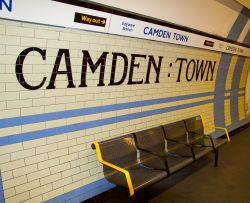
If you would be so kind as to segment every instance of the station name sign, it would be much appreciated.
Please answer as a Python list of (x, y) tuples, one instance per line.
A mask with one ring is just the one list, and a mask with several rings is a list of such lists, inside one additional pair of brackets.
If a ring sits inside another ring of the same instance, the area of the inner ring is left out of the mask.
[[(7, 19), (50, 25), (70, 28), (74, 28), (86, 30), (132, 37), (170, 43), (199, 48), (227, 53), (250, 57), (250, 48), (207, 37), (200, 35), (172, 28), (148, 22), (138, 19), (136, 19), (110, 13), (104, 10), (103, 11), (87, 8), (77, 5), (72, 5), (71, 1), (55, 0), (27, 0), (23, 1), (19, 0), (0, 0), (0, 18)], [(27, 10), (32, 10), (32, 12), (27, 12)]]
[[(29, 90), (36, 90), (45, 87), (48, 89), (56, 89), (57, 75), (65, 75), (67, 78), (67, 83), (65, 80), (65, 87), (70, 88), (83, 88), (88, 86), (88, 78), (90, 74), (99, 75), (99, 79), (96, 85), (99, 86), (115, 86), (123, 84), (132, 85), (156, 83), (160, 83), (160, 78), (168, 78), (177, 82), (185, 82), (214, 81), (214, 75), (217, 61), (195, 59), (188, 59), (184, 57), (178, 57), (171, 63), (166, 63), (163, 56), (158, 56), (138, 54), (128, 54), (116, 52), (108, 53), (110, 52), (102, 52), (97, 60), (93, 60), (88, 50), (82, 50), (82, 67), (80, 75), (81, 77), (80, 81), (77, 85), (72, 73), (75, 66), (71, 62), (70, 53), (70, 49), (59, 49), (55, 61), (54, 66), (51, 67), (51, 74), (41, 78), (39, 83), (35, 85), (31, 82), (25, 79), (25, 61), (28, 61), (30, 56), (35, 53), (40, 55), (41, 61), (46, 61), (47, 55), (47, 50), (36, 47), (30, 47), (25, 49), (17, 56), (15, 69), (17, 81), (18, 81), (20, 85)], [(164, 71), (163, 75), (160, 77), (162, 69), (170, 70), (174, 68), (178, 70), (175, 71), (178, 72), (177, 77), (169, 72)], [(112, 56), (112, 61), (110, 67), (107, 67), (107, 60), (108, 56)], [(138, 71), (143, 68), (145, 75), (141, 76), (137, 75)], [(62, 61), (65, 61), (66, 66), (61, 67)], [(146, 62), (146, 66), (141, 66), (142, 61)], [(120, 64), (116, 64), (118, 60)]]

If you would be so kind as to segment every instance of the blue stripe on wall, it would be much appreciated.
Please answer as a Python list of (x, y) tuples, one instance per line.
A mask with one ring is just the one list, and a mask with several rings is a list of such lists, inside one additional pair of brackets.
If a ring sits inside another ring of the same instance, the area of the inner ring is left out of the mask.
[(240, 93), (242, 94), (238, 94), (238, 97), (245, 96), (245, 93)]
[(244, 43), (248, 45), (250, 45), (250, 29), (249, 29), (245, 38)]
[(105, 179), (102, 179), (84, 186), (72, 191), (59, 196), (52, 199), (44, 202), (45, 203), (58, 203), (67, 202), (74, 203), (78, 203), (82, 201), (86, 200), (97, 195), (110, 189), (115, 187), (114, 185), (110, 183)]
[(241, 88), (238, 88), (239, 91), (245, 90), (245, 87)]
[[(245, 96), (245, 94), (241, 95), (239, 95), (237, 94), (239, 90), (241, 90), (244, 88), (239, 88), (240, 84), (240, 79), (242, 74), (243, 68), (243, 66), (245, 62), (245, 57), (239, 57), (237, 61), (236, 66), (233, 77), (232, 92), (230, 100), (231, 115), (232, 121), (233, 121), (231, 126), (229, 126), (229, 130), (232, 130), (237, 128), (241, 126), (239, 125), (242, 125), (242, 121), (239, 121), (239, 116), (238, 101), (238, 97), (241, 96)], [(248, 43), (246, 42), (250, 40), (249, 38), (250, 38), (249, 30), (244, 40), (243, 39), (243, 43)], [(250, 17), (250, 11), (248, 10), (244, 10), (244, 15)], [(248, 118), (244, 120), (249, 120), (249, 118)]]
[(238, 94), (240, 82), (241, 75), (245, 59), (245, 57), (241, 57), (239, 56), (236, 64), (235, 69), (233, 76), (232, 89), (230, 97), (230, 101), (231, 117), (232, 123), (239, 121), (238, 100)]
[[(241, 88), (238, 88), (239, 91), (241, 91), (245, 90), (245, 87)], [(229, 90), (225, 90), (225, 93), (231, 93), (231, 89)]]
[[(226, 81), (230, 64), (232, 56), (233, 55), (226, 54), (222, 54), (217, 73), (215, 87), (215, 96), (214, 101), (215, 99), (214, 106), (214, 121), (215, 125), (221, 126), (225, 126), (225, 121), (224, 114), (225, 116), (224, 109), (224, 100), (223, 98), (226, 91), (225, 89), (226, 87)], [(248, 20), (248, 16), (249, 12), (244, 6), (241, 12), (237, 18), (230, 31), (227, 38), (231, 39), (236, 41), (239, 37), (246, 24)]]
[[(245, 93), (242, 93), (237, 95), (238, 97), (245, 96)], [(225, 95), (224, 100), (229, 99), (230, 99), (230, 96), (226, 96)]]
[(0, 203), (4, 203), (5, 201), (3, 188), (2, 179), (1, 170), (0, 173)]
[(226, 91), (225, 92), (226, 80), (228, 71), (231, 61), (232, 56), (228, 54), (222, 54), (219, 65), (216, 79), (215, 86), (214, 108), (214, 121), (216, 125), (221, 126), (225, 126), (224, 111), (224, 95)]
[(243, 8), (240, 13), (232, 27), (229, 33), (227, 38), (233, 40), (235, 40), (236, 41), (240, 35), (246, 24), (249, 18), (248, 15), (249, 12), (248, 9), (247, 9), (243, 7)]
[(70, 118), (74, 117), (87, 115), (112, 111), (127, 109), (131, 108), (140, 107), (164, 103), (178, 101), (182, 100), (203, 97), (208, 96), (212, 96), (215, 94), (212, 92), (204, 92), (206, 93), (202, 93), (186, 95), (171, 97), (163, 98), (148, 100), (140, 101), (125, 103), (109, 105), (96, 107), (87, 108), (57, 112), (49, 113), (34, 115), (26, 116), (11, 118), (4, 119), (0, 119), (0, 128), (11, 127), (22, 125), (35, 123), (40, 122), (50, 121), (60, 119)]
[[(244, 88), (238, 88), (238, 91), (244, 91), (245, 90), (245, 86)], [(225, 90), (225, 93), (231, 93), (231, 89), (229, 90)]]
[(241, 12), (241, 14), (247, 17), (248, 18), (250, 18), (250, 10), (248, 8), (244, 7), (243, 8)]
[(206, 104), (211, 103), (215, 100), (211, 99), (209, 100), (208, 100), (196, 102), (168, 107), (158, 109), (135, 113), (120, 116), (103, 119), (86, 122), (74, 124), (66, 126), (57, 127), (53, 128), (30, 132), (18, 134), (11, 135), (3, 137), (0, 138), (0, 146), (1, 146), (18, 143), (22, 142), (41, 138), (48, 137), (60, 134), (72, 132), (87, 129), (102, 126), (121, 122), (144, 117), (160, 114), (174, 111), (182, 109)]

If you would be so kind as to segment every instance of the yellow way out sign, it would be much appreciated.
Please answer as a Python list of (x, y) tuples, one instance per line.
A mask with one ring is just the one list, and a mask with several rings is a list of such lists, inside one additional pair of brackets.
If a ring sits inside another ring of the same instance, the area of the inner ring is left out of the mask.
[(105, 27), (106, 23), (106, 18), (104, 18), (96, 16), (89, 15), (87, 14), (75, 13), (75, 17), (74, 22), (85, 24), (96, 26)]

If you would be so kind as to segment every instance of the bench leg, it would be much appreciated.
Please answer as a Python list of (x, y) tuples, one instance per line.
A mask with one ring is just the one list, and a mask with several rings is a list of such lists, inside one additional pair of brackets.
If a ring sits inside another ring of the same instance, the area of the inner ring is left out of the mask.
[(147, 189), (144, 189), (143, 192), (143, 203), (148, 203), (149, 202), (149, 198)]
[(194, 161), (196, 161), (196, 159), (193, 147), (191, 147), (191, 151), (192, 155)]
[(218, 149), (215, 149), (214, 154), (215, 152), (215, 159), (214, 166), (217, 167), (218, 165), (218, 159), (219, 153)]

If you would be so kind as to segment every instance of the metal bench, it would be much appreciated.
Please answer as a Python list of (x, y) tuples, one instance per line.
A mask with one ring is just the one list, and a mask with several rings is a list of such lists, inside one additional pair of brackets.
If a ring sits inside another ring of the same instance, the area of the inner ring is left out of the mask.
[(226, 132), (227, 139), (217, 138), (219, 139), (214, 138), (210, 135), (204, 135), (204, 123), (201, 116), (195, 117), (180, 121), (149, 129), (119, 137), (103, 141), (93, 143), (92, 148), (96, 150), (98, 161), (103, 164), (103, 169), (104, 177), (110, 182), (118, 186), (128, 189), (131, 197), (136, 192), (145, 188), (165, 178), (175, 172), (189, 165), (198, 159), (210, 152), (215, 152), (215, 166), (217, 166), (218, 158), (218, 148), (230, 140), (227, 130), (225, 128), (215, 127)]
[(137, 160), (137, 149), (134, 140), (134, 136), (131, 134), (127, 135), (100, 142), (96, 142), (92, 144), (92, 148), (96, 150), (98, 161), (103, 164), (103, 168), (104, 176), (108, 181), (118, 186), (128, 188), (131, 197), (136, 192), (163, 179), (169, 174), (164, 170), (156, 170), (143, 166), (140, 161), (144, 162), (144, 160)]

